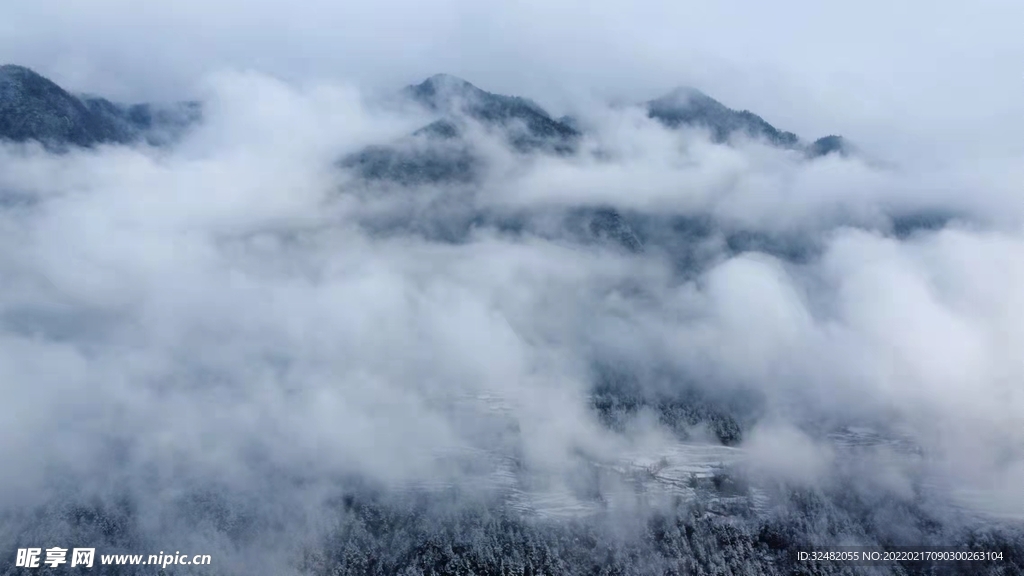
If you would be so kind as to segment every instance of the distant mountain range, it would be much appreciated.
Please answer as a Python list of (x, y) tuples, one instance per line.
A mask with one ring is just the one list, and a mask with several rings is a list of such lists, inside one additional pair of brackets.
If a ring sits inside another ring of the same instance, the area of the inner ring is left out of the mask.
[[(503, 139), (516, 154), (568, 155), (577, 151), (585, 132), (570, 116), (556, 119), (536, 103), (526, 98), (489, 93), (458, 77), (439, 74), (401, 90), (399, 96), (434, 117), (429, 123), (396, 141), (370, 146), (339, 160), (338, 165), (363, 181), (387, 185), (470, 184), (479, 180), (487, 166), (486, 156), (474, 147), (470, 132), (484, 130)], [(382, 220), (362, 223), (379, 234), (410, 232), (440, 241), (461, 242), (476, 228), (486, 227), (513, 234), (548, 235), (552, 216), (561, 224), (556, 230), (584, 244), (600, 244), (633, 253), (659, 249), (671, 255), (681, 270), (694, 270), (702, 267), (705, 242), (723, 241), (731, 251), (760, 250), (794, 261), (813, 254), (813, 244), (805, 238), (734, 230), (706, 214), (666, 216), (625, 212), (605, 204), (585, 204), (557, 210), (547, 207), (510, 213), (474, 205), (470, 195), (442, 210), (385, 216)], [(91, 96), (73, 94), (24, 66), (0, 65), (0, 139), (39, 142), (52, 151), (108, 143), (170, 144), (203, 118), (200, 102), (122, 104)], [(796, 134), (778, 129), (753, 112), (732, 110), (696, 89), (682, 88), (642, 104), (651, 118), (672, 129), (687, 127), (706, 129), (714, 141), (726, 144), (738, 137), (756, 139), (780, 148), (797, 151), (809, 160), (832, 154), (849, 155), (852, 147), (840, 136), (830, 135), (806, 144)], [(894, 214), (891, 232), (902, 236), (920, 229), (940, 226), (949, 219), (948, 215)]]
[[(509, 145), (517, 152), (567, 154), (575, 151), (582, 132), (571, 118), (555, 119), (533, 100), (487, 92), (462, 79), (440, 73), (402, 90), (401, 95), (437, 115), (437, 119), (411, 135), (407, 141), (372, 147), (342, 160), (343, 165), (357, 169), (365, 177), (375, 179), (385, 178), (410, 183), (432, 181), (468, 180), (472, 178), (478, 161), (463, 139), (471, 122), (503, 131)], [(120, 104), (95, 96), (73, 94), (28, 68), (15, 65), (0, 66), (0, 138), (21, 142), (35, 140), (50, 148), (145, 141), (155, 145), (172, 142), (202, 117), (200, 102)], [(849, 146), (840, 136), (827, 136), (805, 145), (794, 133), (779, 130), (752, 112), (733, 110), (693, 88), (682, 88), (643, 104), (650, 117), (671, 128), (696, 127), (708, 129), (715, 141), (724, 143), (739, 135), (759, 139), (779, 147), (802, 150), (811, 158), (834, 153), (848, 154)], [(426, 146), (412, 144), (426, 140)]]
[[(462, 138), (467, 130), (467, 121), (472, 120), (489, 129), (502, 131), (509, 145), (519, 153), (541, 152), (565, 154), (574, 152), (583, 133), (570, 116), (556, 119), (530, 99), (487, 92), (462, 79), (450, 75), (438, 74), (403, 90), (402, 94), (439, 118), (398, 142), (382, 146), (373, 146), (342, 160), (341, 164), (372, 180), (386, 179), (406, 184), (420, 184), (434, 182), (471, 181), (479, 171), (482, 162)], [(731, 109), (696, 89), (680, 88), (664, 96), (642, 104), (649, 116), (669, 128), (694, 127), (707, 129), (715, 142), (726, 143), (738, 136), (762, 140), (774, 146), (801, 151), (811, 159), (835, 153), (845, 155), (851, 153), (851, 147), (841, 136), (829, 135), (806, 145), (796, 134), (779, 130), (754, 113)]]
[(822, 156), (835, 152), (844, 154), (849, 152), (849, 146), (841, 136), (831, 135), (823, 137), (807, 145), (794, 133), (777, 129), (759, 116), (747, 110), (738, 111), (727, 107), (697, 89), (684, 87), (679, 88), (664, 96), (646, 103), (648, 115), (668, 127), (697, 126), (708, 129), (716, 142), (726, 142), (738, 134), (762, 140), (779, 147), (802, 150), (811, 158)]

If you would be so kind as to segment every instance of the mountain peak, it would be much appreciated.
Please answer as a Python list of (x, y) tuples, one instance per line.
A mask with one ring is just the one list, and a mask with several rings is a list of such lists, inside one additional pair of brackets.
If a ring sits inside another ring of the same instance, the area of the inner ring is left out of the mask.
[(651, 102), (663, 102), (667, 104), (672, 103), (683, 105), (687, 105), (693, 101), (712, 100), (707, 94), (696, 88), (688, 86), (678, 86), (669, 92)]
[(55, 83), (27, 67), (11, 64), (0, 65), (0, 95), (7, 99), (22, 97), (25, 93), (34, 94), (48, 93), (53, 94), (66, 94), (66, 92)]
[[(515, 148), (523, 150), (552, 145), (555, 149), (564, 151), (571, 147), (569, 142), (579, 136), (578, 131), (553, 119), (541, 106), (531, 100), (522, 97), (501, 95), (485, 91), (462, 79), (448, 74), (436, 74), (419, 83), (405, 88), (404, 94), (432, 111), (448, 117), (466, 116), (489, 126), (501, 126), (506, 129), (512, 127), (518, 134), (512, 137)], [(434, 125), (420, 132), (437, 136), (449, 137), (456, 132), (450, 121), (442, 125)]]
[(679, 87), (665, 95), (646, 103), (648, 116), (671, 128), (676, 128), (683, 125), (700, 126), (710, 130), (715, 141), (722, 142), (727, 141), (733, 134), (741, 133), (747, 136), (766, 140), (774, 145), (792, 148), (799, 145), (799, 139), (795, 134), (779, 130), (757, 115), (745, 110), (739, 111), (731, 109), (697, 89), (688, 87)]
[(459, 77), (443, 73), (433, 75), (418, 84), (407, 86), (404, 93), (432, 110), (448, 112), (456, 111), (469, 112), (472, 117), (483, 108), (499, 105), (513, 105), (530, 109), (536, 114), (549, 118), (549, 114), (539, 105), (530, 99), (516, 96), (507, 96), (488, 92)]
[(450, 108), (456, 101), (481, 97), (487, 93), (465, 80), (449, 74), (436, 74), (417, 84), (409, 86), (404, 91), (408, 96), (432, 109), (443, 109)]
[(12, 64), (4, 64), (0, 66), (0, 78), (15, 78), (20, 77), (33, 76), (42, 78), (42, 76), (29, 68), (23, 66)]
[(94, 114), (78, 99), (53, 82), (26, 67), (14, 65), (0, 66), (0, 137), (16, 141), (36, 140), (47, 145), (71, 144), (85, 146), (106, 140), (117, 140), (119, 135)]
[(825, 156), (835, 153), (841, 156), (848, 156), (853, 152), (853, 148), (842, 136), (834, 135), (830, 135), (818, 139), (811, 144), (808, 148), (807, 153), (809, 157), (814, 158)]
[(662, 116), (684, 114), (690, 114), (714, 112), (720, 114), (731, 110), (727, 107), (698, 89), (687, 86), (679, 86), (666, 94), (647, 103), (648, 109)]
[(459, 77), (445, 73), (439, 73), (431, 76), (424, 80), (420, 85), (428, 85), (437, 89), (473, 89), (477, 88), (469, 82)]
[(170, 141), (187, 127), (200, 119), (199, 103), (167, 106), (154, 106), (146, 104), (126, 106), (98, 97), (72, 94), (55, 83), (27, 67), (8, 64), (0, 66), (0, 139), (22, 142), (34, 140), (51, 149), (62, 149), (69, 145), (88, 146), (103, 143), (128, 143), (144, 138), (152, 143)]

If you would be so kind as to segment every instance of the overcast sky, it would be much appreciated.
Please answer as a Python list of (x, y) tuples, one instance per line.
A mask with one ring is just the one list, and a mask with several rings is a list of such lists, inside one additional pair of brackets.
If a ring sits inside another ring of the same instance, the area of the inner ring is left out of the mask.
[(734, 108), (750, 108), (775, 124), (810, 138), (838, 131), (874, 148), (972, 151), (984, 155), (1022, 152), (1018, 135), (1024, 127), (1024, 41), (1019, 40), (1024, 4), (1013, 1), (814, 2), (809, 0), (693, 2), (578, 0), (481, 3), (469, 0), (348, 2), (263, 0), (247, 2), (210, 2), (194, 0), (155, 4), (121, 0), (6, 2), (0, 20), (0, 60), (28, 65), (68, 87), (130, 100), (179, 98), (194, 95), (205, 74), (226, 69), (251, 68), (296, 82), (313, 78), (355, 82), (366, 88), (392, 88), (441, 71), (460, 75), (488, 90), (532, 96), (557, 111), (582, 94), (645, 100), (682, 83), (697, 86)]

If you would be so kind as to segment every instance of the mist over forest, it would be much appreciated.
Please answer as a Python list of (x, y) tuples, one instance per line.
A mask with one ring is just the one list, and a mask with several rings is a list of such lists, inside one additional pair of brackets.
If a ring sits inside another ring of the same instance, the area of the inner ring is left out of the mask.
[[(948, 62), (962, 81), (932, 92), (924, 72), (908, 73), (903, 88), (865, 80), (858, 100), (830, 99), (816, 55), (794, 56), (784, 43), (765, 50), (770, 62), (796, 62), (787, 71), (722, 50), (738, 70), (701, 55), (718, 41), (697, 37), (673, 67), (664, 52), (597, 51), (606, 69), (530, 20), (546, 10), (528, 3), (507, 14), (507, 34), (534, 29), (537, 44), (513, 59), (503, 39), (480, 55), (469, 49), (497, 21), (469, 9), (464, 34), (388, 68), (394, 45), (355, 35), (334, 41), (296, 8), (308, 46), (366, 47), (368, 62), (268, 50), (243, 32), (278, 42), (261, 6), (233, 33), (226, 12), (186, 2), (167, 25), (194, 32), (197, 46), (186, 50), (171, 32), (140, 38), (154, 15), (125, 14), (142, 27), (100, 43), (101, 19), (83, 14), (82, 31), (28, 6), (13, 19), (39, 33), (0, 39), (0, 376), (5, 408), (0, 431), (0, 575), (33, 572), (12, 562), (21, 547), (95, 547), (98, 554), (210, 553), (211, 566), (95, 566), (96, 574), (897, 574), (1024, 574), (1024, 152), (1015, 138), (1022, 82), (974, 83), (978, 105), (963, 101), (974, 52)], [(1000, 563), (861, 565), (798, 562), (793, 552), (839, 546), (931, 546), (1003, 553)], [(431, 13), (386, 20), (412, 46), (449, 28)], [(976, 52), (1003, 58), (1023, 52), (996, 28)], [(155, 55), (151, 67), (110, 49), (137, 41)], [(894, 52), (876, 74), (899, 72), (915, 53)], [(881, 60), (871, 51), (851, 53), (848, 72)], [(757, 80), (774, 69), (780, 80), (755, 90), (732, 77)], [(219, 38), (232, 33), (253, 57), (241, 58)], [(987, 24), (966, 20), (963, 34), (978, 38)], [(543, 66), (532, 60), (544, 47), (557, 54)], [(63, 33), (81, 58), (61, 56)], [(98, 10), (120, 15), (118, 1), (106, 0)], [(368, 12), (347, 24), (384, 22)], [(607, 30), (590, 15), (579, 26)], [(656, 27), (649, 45), (670, 37)], [(79, 572), (67, 565), (40, 573)], [(922, 32), (921, 47), (940, 40)]]

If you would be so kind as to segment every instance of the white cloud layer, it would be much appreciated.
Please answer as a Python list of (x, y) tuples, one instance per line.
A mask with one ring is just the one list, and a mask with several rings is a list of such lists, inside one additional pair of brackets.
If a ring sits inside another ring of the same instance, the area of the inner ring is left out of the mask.
[[(85, 89), (142, 97), (180, 94), (189, 81), (206, 103), (205, 123), (172, 150), (104, 146), (55, 156), (31, 145), (0, 144), (0, 270), (0, 373), (7, 417), (0, 420), (0, 483), (0, 509), (27, 510), (71, 492), (111, 499), (121, 489), (148, 498), (141, 522), (151, 530), (202, 543), (214, 533), (189, 533), (169, 505), (189, 486), (227, 485), (240, 507), (257, 506), (286, 525), (317, 530), (316, 511), (337, 480), (354, 473), (386, 482), (460, 478), (437, 454), (483, 448), (504, 450), (507, 429), (516, 429), (528, 467), (558, 476), (579, 452), (611, 459), (668, 436), (653, 421), (624, 437), (604, 428), (588, 405), (594, 358), (610, 353), (631, 363), (697, 376), (708, 390), (753, 391), (764, 398), (767, 413), (742, 446), (754, 473), (799, 482), (821, 482), (838, 456), (808, 432), (823, 423), (889, 427), (924, 448), (930, 473), (963, 490), (981, 490), (1011, 515), (1023, 505), (1013, 489), (1024, 481), (1024, 208), (1020, 200), (1020, 151), (1007, 135), (1019, 127), (1021, 78), (992, 78), (999, 67), (1024, 54), (1006, 24), (1023, 16), (1015, 6), (992, 4), (983, 19), (941, 2), (925, 14), (870, 4), (828, 9), (797, 1), (764, 14), (766, 7), (678, 9), (642, 2), (626, 19), (614, 5), (528, 3), (485, 10), (454, 2), (429, 8), (401, 4), (343, 8), (321, 5), (174, 3), (159, 8), (109, 0), (55, 9), (48, 1), (8, 8), (0, 54)], [(658, 249), (630, 256), (557, 237), (514, 236), (484, 227), (464, 243), (431, 242), (413, 234), (369, 234), (361, 224), (373, 214), (435, 213), (437, 201), (465, 190), (376, 191), (344, 177), (333, 161), (370, 143), (386, 142), (419, 127), (423, 118), (378, 110), (367, 93), (323, 78), (341, 75), (375, 88), (434, 71), (431, 66), (480, 78), (482, 87), (570, 102), (588, 83), (606, 96), (649, 97), (678, 80), (705, 80), (739, 107), (764, 108), (810, 137), (837, 128), (870, 145), (879, 157), (903, 145), (937, 144), (899, 153), (897, 166), (833, 157), (811, 162), (755, 142), (713, 146), (699, 131), (669, 132), (632, 110), (590, 103), (575, 108), (593, 128), (580, 156), (520, 159), (484, 135), (476, 135), (493, 164), (487, 180), (464, 201), (480, 209), (510, 210), (598, 204), (662, 216), (708, 214), (734, 228), (810, 239), (816, 250), (796, 263), (761, 253), (732, 254), (711, 237), (706, 268), (684, 277)], [(884, 233), (890, 215), (951, 213), (947, 227), (900, 238)], [(903, 490), (911, 471), (897, 463), (862, 472), (894, 490)], [(501, 416), (451, 408), (464, 397), (500, 398)], [(578, 42), (600, 32), (610, 38), (602, 44)], [(743, 60), (754, 46), (764, 61)], [(974, 68), (986, 50), (995, 60)]]

